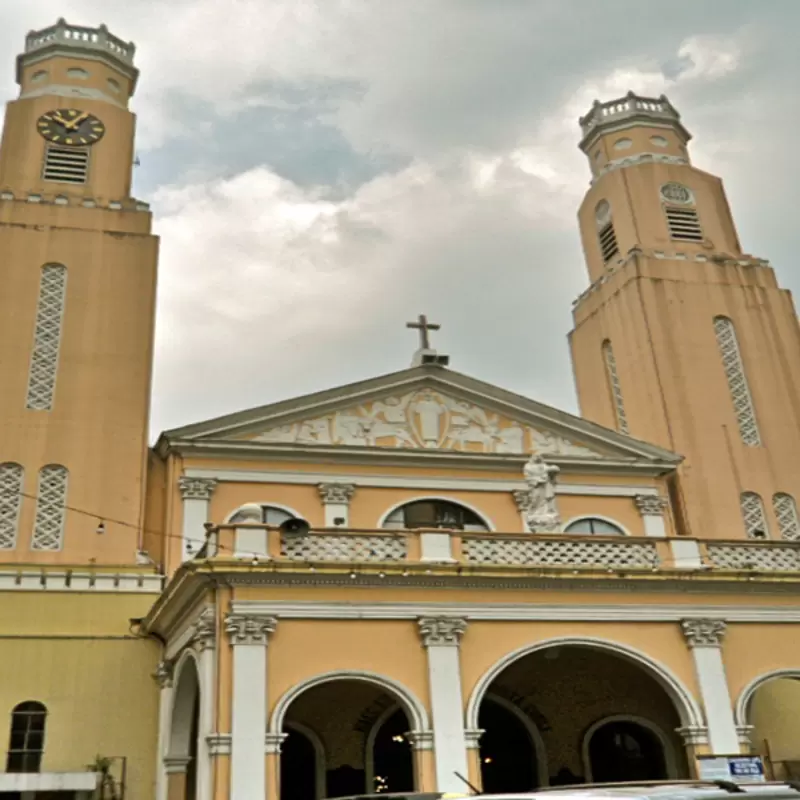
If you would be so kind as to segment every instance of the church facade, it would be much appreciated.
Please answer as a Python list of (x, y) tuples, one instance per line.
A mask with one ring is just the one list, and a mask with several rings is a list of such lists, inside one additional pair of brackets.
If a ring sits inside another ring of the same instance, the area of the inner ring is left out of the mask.
[(589, 160), (592, 182), (578, 215), (590, 282), (575, 304), (571, 347), (582, 416), (572, 415), (452, 370), (430, 343), (428, 319), (419, 318), (420, 346), (409, 369), (164, 432), (151, 448), (147, 439), (158, 248), (148, 205), (131, 197), (134, 130), (135, 48), (103, 28), (81, 28), (62, 21), (29, 35), (16, 65), (20, 96), (8, 105), (0, 153), (0, 265), (6, 289), (0, 298), (0, 581), (4, 679), (0, 691), (8, 734), (0, 794), (87, 797), (100, 785), (105, 796), (189, 800), (312, 800), (360, 792), (514, 790), (577, 782), (685, 778), (707, 774), (712, 756), (761, 755), (768, 778), (797, 776), (800, 669), (800, 465), (800, 331), (793, 304), (766, 261), (743, 253), (721, 180), (691, 165), (688, 132), (668, 99), (630, 96), (594, 105), (580, 123), (580, 145)]

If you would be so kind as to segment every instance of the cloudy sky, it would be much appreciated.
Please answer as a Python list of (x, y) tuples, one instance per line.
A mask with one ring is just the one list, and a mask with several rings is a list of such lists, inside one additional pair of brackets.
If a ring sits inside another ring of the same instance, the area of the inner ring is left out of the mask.
[(773, 261), (783, 285), (800, 292), (793, 245), (797, 246), (797, 153), (800, 2), (796, 0), (376, 0), (0, 0), (0, 100), (15, 96), (14, 61), (27, 32), (65, 17), (71, 24), (106, 25), (121, 38), (135, 41), (141, 77), (134, 103), (139, 119), (135, 195), (152, 203), (162, 241), (152, 433), (203, 418), (405, 368), (417, 342), (404, 323), (423, 312), (443, 326), (433, 343), (451, 356), (452, 368), (568, 410), (577, 411), (566, 339), (572, 301), (587, 285), (574, 214), (588, 183), (588, 168), (577, 148), (577, 120), (594, 98), (611, 99), (628, 91), (669, 96), (694, 136), (693, 163), (724, 177), (745, 250)]

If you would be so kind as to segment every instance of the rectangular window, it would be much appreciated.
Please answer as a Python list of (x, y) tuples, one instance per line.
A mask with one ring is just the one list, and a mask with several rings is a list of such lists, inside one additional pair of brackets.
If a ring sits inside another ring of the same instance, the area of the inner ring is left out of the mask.
[(43, 173), (43, 180), (74, 184), (85, 184), (88, 176), (89, 156), (89, 150), (85, 148), (64, 147), (53, 145), (47, 145)]
[(613, 257), (619, 253), (619, 250), (613, 224), (613, 222), (609, 222), (601, 228), (598, 233), (603, 261), (607, 262)]
[(704, 238), (696, 209), (691, 208), (681, 208), (666, 206), (665, 211), (671, 239), (693, 242), (702, 242)]

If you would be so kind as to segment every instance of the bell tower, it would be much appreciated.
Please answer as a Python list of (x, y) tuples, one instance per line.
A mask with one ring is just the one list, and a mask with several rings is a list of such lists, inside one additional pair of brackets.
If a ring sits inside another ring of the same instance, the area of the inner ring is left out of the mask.
[(690, 135), (666, 97), (648, 98), (633, 95), (594, 106), (581, 121), (581, 148), (588, 158), (593, 179), (579, 210), (579, 223), (590, 283), (573, 307), (574, 326), (570, 339), (578, 396), (584, 417), (673, 450), (685, 457), (672, 491), (683, 533), (703, 538), (734, 538), (800, 539), (797, 505), (800, 489), (800, 330), (791, 295), (778, 286), (774, 272), (765, 260), (743, 253), (721, 179), (692, 166), (688, 150)]
[(15, 67), (20, 96), (8, 105), (0, 149), (0, 422), (0, 562), (134, 564), (142, 531), (158, 244), (147, 205), (131, 197), (135, 118), (128, 106), (137, 82), (133, 45), (115, 37), (103, 26), (95, 29), (70, 25), (62, 19), (53, 27), (30, 33)]

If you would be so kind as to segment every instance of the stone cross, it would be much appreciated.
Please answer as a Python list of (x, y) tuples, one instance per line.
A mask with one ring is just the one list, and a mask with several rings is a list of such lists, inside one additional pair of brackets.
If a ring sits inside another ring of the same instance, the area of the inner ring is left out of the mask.
[(409, 322), (406, 324), (407, 328), (414, 329), (418, 329), (420, 332), (420, 345), (423, 350), (430, 350), (429, 331), (432, 330), (439, 330), (441, 326), (439, 324), (429, 323), (426, 315), (421, 314), (416, 322)]

